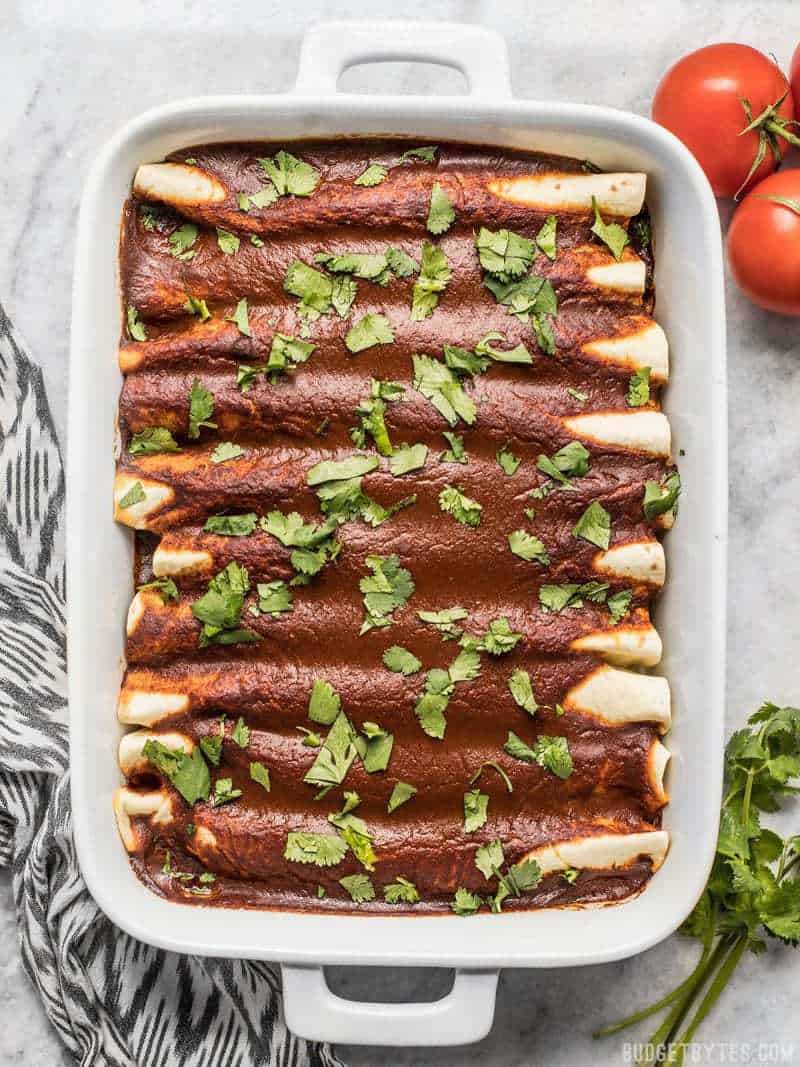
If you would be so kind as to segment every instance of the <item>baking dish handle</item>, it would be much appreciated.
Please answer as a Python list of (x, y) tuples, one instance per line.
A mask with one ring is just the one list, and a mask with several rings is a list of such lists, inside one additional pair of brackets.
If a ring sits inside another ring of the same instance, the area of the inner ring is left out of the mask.
[(458, 69), (466, 78), (471, 96), (506, 98), (511, 96), (510, 70), (506, 42), (500, 34), (484, 27), (453, 22), (388, 20), (374, 21), (343, 20), (321, 22), (311, 26), (303, 38), (295, 91), (302, 94), (334, 93), (342, 72), (358, 64), (397, 61), (427, 62)]
[(282, 968), (285, 1020), (289, 1029), (298, 1036), (313, 1040), (350, 1044), (368, 1044), (388, 1046), (441, 1046), (465, 1044), (481, 1040), (489, 1031), (493, 1022), (498, 970), (457, 970), (452, 990), (438, 1001), (418, 1003), (380, 1003), (351, 1001), (334, 994), (328, 986), (322, 967), (283, 964)]

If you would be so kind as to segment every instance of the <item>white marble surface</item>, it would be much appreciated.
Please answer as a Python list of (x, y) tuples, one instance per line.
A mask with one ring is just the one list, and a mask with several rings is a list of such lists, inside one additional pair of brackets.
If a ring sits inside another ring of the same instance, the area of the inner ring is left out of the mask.
[[(401, 7), (390, 1), (277, 4), (269, 0), (230, 0), (225, 4), (185, 0), (20, 0), (0, 0), (0, 92), (4, 165), (0, 171), (0, 297), (43, 366), (57, 425), (64, 441), (70, 287), (76, 207), (87, 167), (101, 143), (125, 120), (152, 105), (185, 95), (213, 92), (281, 91), (293, 82), (302, 28), (319, 17), (401, 15), (458, 19), (491, 25), (507, 35), (516, 93), (521, 96), (604, 103), (645, 113), (658, 74), (679, 54), (714, 40), (741, 40), (775, 53), (785, 63), (800, 33), (796, 0), (703, 0), (692, 2), (609, 0), (539, 0), (535, 3), (441, 0), (434, 6), (411, 0)], [(800, 617), (797, 610), (800, 564), (796, 533), (797, 410), (800, 405), (799, 323), (762, 314), (729, 288), (730, 524), (728, 683), (729, 724), (733, 728), (765, 697), (788, 703), (800, 699)], [(540, 1062), (561, 1067), (619, 1063), (625, 1053), (620, 1039), (593, 1045), (588, 1032), (596, 1025), (670, 987), (692, 961), (695, 946), (676, 937), (636, 959), (578, 971), (506, 972), (501, 980), (495, 1029), (481, 1045), (449, 1051), (412, 1050), (388, 1054), (393, 1064), (520, 1065)], [(800, 958), (779, 948), (760, 961), (746, 959), (722, 1002), (703, 1028), (702, 1062), (754, 1062), (760, 1042), (783, 1042), (784, 1062), (800, 1062)], [(15, 941), (8, 879), (0, 882), (0, 1064), (68, 1063), (22, 970)], [(336, 975), (337, 987), (375, 997), (417, 997), (442, 991), (442, 974), (411, 972), (379, 975)], [(460, 81), (452, 72), (394, 67), (345, 75), (348, 88), (453, 91)], [(348, 1062), (363, 1065), (384, 1062), (386, 1052), (367, 1048), (341, 1051)]]

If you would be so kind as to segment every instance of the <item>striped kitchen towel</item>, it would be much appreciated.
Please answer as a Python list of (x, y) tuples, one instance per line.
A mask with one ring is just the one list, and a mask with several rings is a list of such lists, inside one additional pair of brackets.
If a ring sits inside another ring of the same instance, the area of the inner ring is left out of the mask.
[(136, 941), (113, 926), (89, 896), (78, 869), (71, 831), (67, 731), (63, 548), (64, 472), (40, 369), (31, 363), (10, 321), (0, 305), (0, 532), (6, 549), (0, 561), (0, 865), (11, 868), (22, 959), (52, 1022), (79, 1063), (96, 1066), (253, 1067), (260, 1065), (335, 1067), (341, 1063), (327, 1048), (295, 1038), (284, 1026), (278, 970), (267, 963), (189, 957), (163, 952)]

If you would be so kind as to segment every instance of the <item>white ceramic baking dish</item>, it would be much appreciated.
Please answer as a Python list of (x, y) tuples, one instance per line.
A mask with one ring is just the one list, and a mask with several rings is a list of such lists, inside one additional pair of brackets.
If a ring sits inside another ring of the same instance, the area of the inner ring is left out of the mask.
[[(390, 1044), (452, 1044), (477, 1040), (491, 1028), (498, 967), (553, 967), (603, 962), (636, 954), (672, 933), (693, 906), (706, 879), (715, 844), (722, 759), (727, 491), (724, 307), (720, 238), (715, 200), (696, 162), (672, 135), (641, 117), (607, 108), (511, 99), (507, 51), (499, 35), (478, 27), (443, 23), (339, 22), (317, 25), (305, 37), (296, 89), (287, 95), (206, 97), (159, 107), (130, 122), (107, 144), (89, 173), (80, 210), (75, 271), (70, 374), (68, 496), (69, 669), (73, 815), (78, 857), (88, 888), (115, 924), (142, 940), (178, 952), (282, 961), (287, 1024), (300, 1035), (333, 1041)], [(377, 133), (408, 134), (425, 142), (452, 139), (537, 149), (591, 159), (605, 169), (646, 171), (657, 249), (657, 315), (670, 340), (673, 375), (665, 398), (685, 486), (679, 522), (667, 538), (668, 582), (655, 617), (666, 647), (662, 670), (671, 680), (675, 715), (670, 736), (672, 801), (664, 816), (673, 841), (667, 860), (640, 897), (615, 907), (476, 916), (386, 917), (215, 909), (167, 903), (147, 890), (132, 873), (112, 815), (111, 793), (119, 783), (115, 706), (123, 661), (125, 617), (131, 595), (132, 536), (111, 521), (115, 407), (121, 382), (115, 356), (121, 327), (116, 254), (120, 212), (137, 165), (194, 143), (263, 138), (274, 140)], [(321, 964), (434, 965), (456, 968), (453, 992), (434, 1004), (387, 1005), (347, 1002), (328, 991)], [(468, 80), (470, 95), (442, 98), (337, 94), (337, 78), (351, 65), (384, 60), (428, 61), (459, 68)]]

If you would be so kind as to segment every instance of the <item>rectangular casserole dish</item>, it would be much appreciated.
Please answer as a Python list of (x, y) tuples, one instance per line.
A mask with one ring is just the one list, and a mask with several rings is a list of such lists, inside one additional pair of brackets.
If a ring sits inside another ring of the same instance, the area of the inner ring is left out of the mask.
[[(115, 923), (141, 940), (175, 951), (282, 961), (287, 1024), (297, 1033), (314, 1039), (391, 1044), (452, 1044), (478, 1040), (491, 1026), (498, 967), (584, 965), (626, 957), (653, 945), (673, 931), (697, 901), (713, 858), (721, 783), (725, 627), (726, 459), (724, 313), (720, 236), (715, 200), (695, 160), (668, 132), (636, 116), (600, 107), (514, 101), (510, 96), (507, 53), (502, 38), (482, 28), (443, 23), (340, 23), (317, 25), (304, 40), (296, 89), (290, 95), (207, 97), (157, 108), (130, 123), (107, 144), (88, 176), (81, 207), (74, 283), (69, 420), (68, 575), (73, 821), (79, 861), (91, 894)], [(459, 919), (310, 914), (182, 907), (152, 895), (134, 876), (111, 815), (111, 794), (120, 781), (115, 752), (121, 731), (114, 712), (122, 667), (125, 616), (131, 595), (132, 538), (111, 521), (115, 409), (120, 383), (116, 354), (119, 332), (117, 253), (119, 216), (136, 166), (188, 144), (229, 140), (323, 138), (343, 134), (409, 134), (426, 141), (463, 140), (591, 158), (604, 169), (646, 171), (657, 253), (657, 318), (670, 338), (673, 372), (664, 400), (685, 485), (679, 521), (667, 541), (668, 581), (655, 618), (666, 648), (662, 672), (671, 682), (675, 722), (666, 740), (673, 756), (665, 823), (672, 840), (669, 857), (640, 896), (620, 905), (588, 911), (549, 910)], [(358, 1004), (332, 996), (325, 983), (321, 964), (443, 965), (457, 968), (454, 990), (438, 1003), (402, 1005)], [(470, 84), (470, 96), (434, 99), (336, 94), (338, 76), (356, 63), (400, 59), (441, 63), (461, 69)]]

